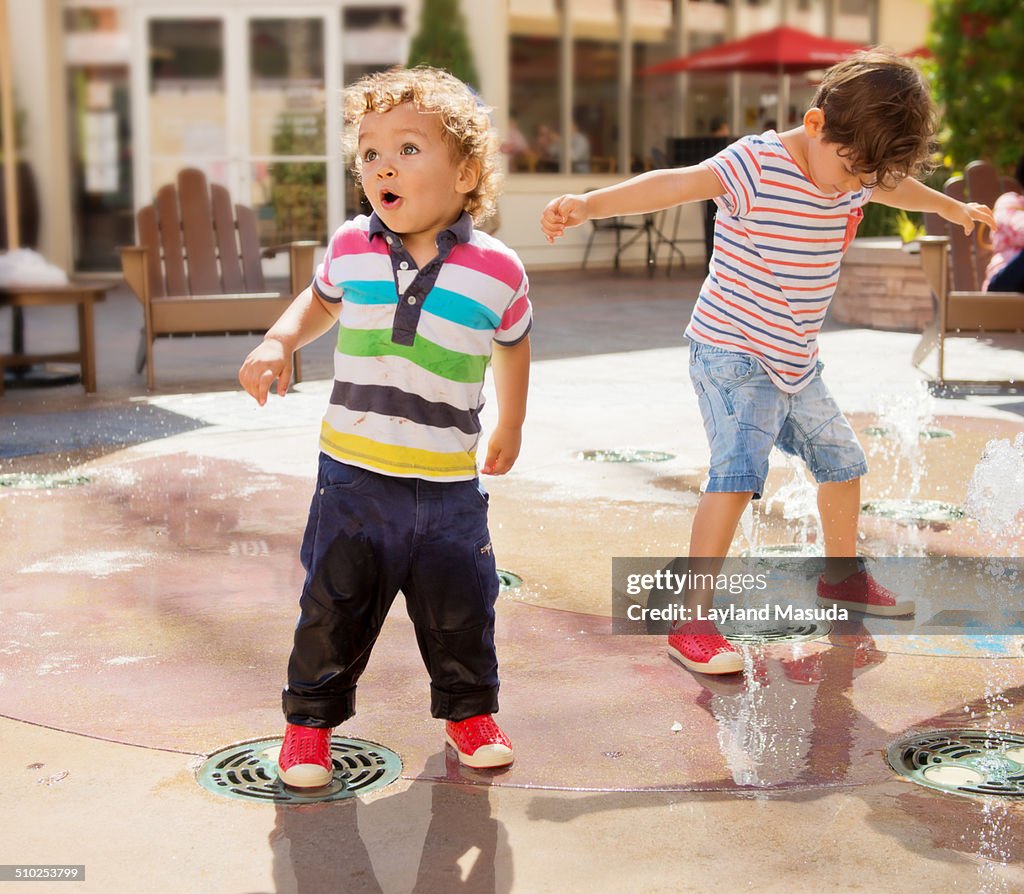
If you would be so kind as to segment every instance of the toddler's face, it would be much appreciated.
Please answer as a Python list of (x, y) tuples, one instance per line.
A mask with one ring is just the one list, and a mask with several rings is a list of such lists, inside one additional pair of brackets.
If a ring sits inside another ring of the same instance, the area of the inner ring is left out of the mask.
[(872, 179), (869, 173), (856, 171), (846, 148), (840, 144), (827, 142), (820, 134), (810, 139), (808, 147), (808, 165), (811, 178), (823, 192), (856, 192)]
[(458, 219), (465, 205), (465, 196), (476, 184), (475, 168), (467, 162), (455, 158), (449, 143), (445, 140), (439, 114), (420, 111), (414, 104), (406, 102), (385, 112), (369, 112), (360, 123), (358, 146), (364, 191), (375, 212), (392, 231), (401, 235), (408, 246), (409, 241), (432, 244), (438, 232)]

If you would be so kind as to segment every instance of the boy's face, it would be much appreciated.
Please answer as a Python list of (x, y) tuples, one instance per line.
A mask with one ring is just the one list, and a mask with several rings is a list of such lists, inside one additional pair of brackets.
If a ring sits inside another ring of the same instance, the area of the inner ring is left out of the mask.
[(385, 112), (370, 112), (362, 119), (359, 130), (358, 150), (361, 161), (363, 187), (371, 206), (389, 229), (402, 236), (409, 249), (433, 247), (436, 235), (460, 217), (465, 205), (465, 196), (476, 186), (478, 166), (466, 160), (457, 160), (444, 137), (439, 114), (420, 112), (414, 104), (406, 102)]
[(807, 153), (808, 172), (816, 185), (824, 192), (854, 192), (860, 190), (866, 182), (872, 179), (868, 174), (854, 173), (852, 160), (845, 155), (845, 147), (839, 144), (827, 142), (823, 135), (824, 117), (820, 109), (812, 109), (805, 115), (804, 124), (808, 136)]

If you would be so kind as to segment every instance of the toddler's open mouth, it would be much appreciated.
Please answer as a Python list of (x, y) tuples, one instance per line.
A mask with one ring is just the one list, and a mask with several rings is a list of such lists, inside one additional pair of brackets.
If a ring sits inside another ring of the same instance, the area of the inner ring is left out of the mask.
[(394, 209), (401, 201), (401, 197), (387, 189), (380, 194), (382, 206), (386, 209)]

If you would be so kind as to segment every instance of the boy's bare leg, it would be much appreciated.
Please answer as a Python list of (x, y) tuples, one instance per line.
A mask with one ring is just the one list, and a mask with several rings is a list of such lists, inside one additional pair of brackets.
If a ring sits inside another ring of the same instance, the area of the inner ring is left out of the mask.
[(825, 541), (824, 545), (826, 560), (825, 579), (830, 583), (838, 583), (861, 569), (857, 562), (857, 540), (861, 495), (860, 477), (843, 482), (826, 482), (819, 485), (817, 500)]
[[(706, 493), (701, 495), (692, 525), (689, 553), (689, 569), (694, 575), (703, 574), (717, 575), (729, 550), (740, 518), (753, 496), (752, 492), (722, 493)], [(714, 587), (698, 585), (693, 587), (688, 586), (684, 604), (692, 616), (699, 606), (705, 612), (713, 605)]]
[(824, 483), (819, 486), (818, 503), (824, 533), (826, 560), (825, 571), (818, 585), (819, 601), (834, 602), (842, 607), (877, 615), (894, 617), (913, 614), (915, 609), (914, 600), (903, 599), (879, 584), (864, 570), (863, 580), (856, 579), (861, 592), (842, 591), (842, 588), (823, 591), (823, 587), (827, 588), (840, 584), (863, 569), (857, 558), (857, 537), (860, 506), (860, 477), (846, 482)]

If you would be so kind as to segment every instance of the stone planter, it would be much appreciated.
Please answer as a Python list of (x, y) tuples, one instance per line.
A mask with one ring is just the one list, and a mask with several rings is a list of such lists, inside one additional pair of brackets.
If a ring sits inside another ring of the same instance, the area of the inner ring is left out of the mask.
[(930, 290), (922, 272), (919, 253), (906, 250), (899, 237), (854, 239), (843, 260), (839, 283), (830, 308), (830, 316), (841, 323), (885, 330), (921, 331), (934, 317), (934, 309)]

